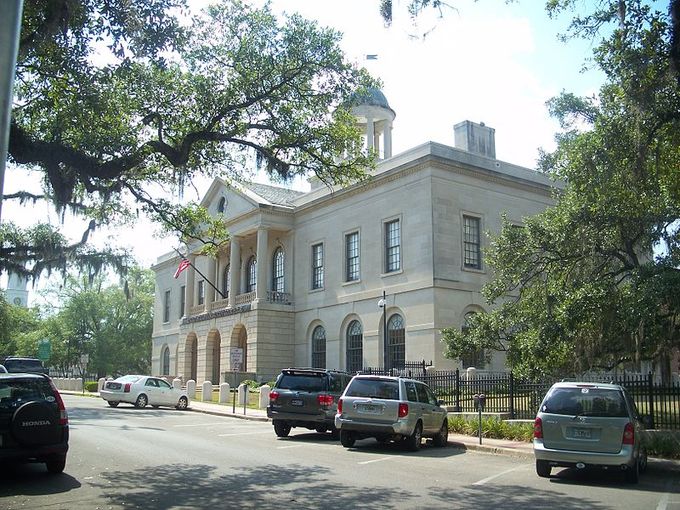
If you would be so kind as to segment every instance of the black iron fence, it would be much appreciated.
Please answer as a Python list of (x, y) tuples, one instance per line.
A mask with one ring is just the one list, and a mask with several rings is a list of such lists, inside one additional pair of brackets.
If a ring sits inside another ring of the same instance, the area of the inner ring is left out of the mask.
[[(547, 379), (539, 381), (530, 381), (517, 378), (510, 372), (497, 373), (479, 372), (470, 377), (460, 370), (450, 371), (427, 370), (428, 364), (417, 362), (399, 369), (385, 370), (381, 368), (367, 367), (361, 373), (381, 375), (402, 375), (426, 382), (451, 411), (475, 413), (474, 394), (486, 394), (485, 412), (501, 414), (510, 419), (533, 419), (543, 398), (551, 386), (561, 379)], [(655, 381), (651, 373), (646, 375), (635, 375), (613, 376), (595, 375), (580, 377), (579, 380), (591, 382), (611, 382), (626, 387), (638, 406), (640, 413), (651, 417), (654, 429), (680, 429), (680, 383), (665, 385)]]

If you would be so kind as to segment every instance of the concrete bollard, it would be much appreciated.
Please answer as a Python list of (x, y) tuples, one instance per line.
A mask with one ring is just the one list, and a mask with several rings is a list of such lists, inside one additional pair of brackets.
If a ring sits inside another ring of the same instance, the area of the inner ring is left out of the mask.
[(100, 392), (103, 388), (106, 381), (104, 377), (98, 379), (98, 392)]
[(176, 379), (173, 379), (172, 384), (173, 388), (177, 389), (181, 389), (182, 385), (182, 380), (178, 378), (174, 378)]
[(207, 402), (212, 402), (212, 391), (213, 387), (211, 381), (210, 381), (205, 380), (202, 384), (201, 388), (202, 392), (202, 401)]
[(231, 390), (229, 383), (224, 382), (226, 383), (221, 383), (219, 386), (219, 403), (228, 403), (230, 399), (230, 388)]
[(471, 380), (475, 379), (477, 369), (474, 367), (468, 367), (466, 371), (466, 379)]
[(264, 409), (268, 406), (269, 402), (269, 397), (271, 389), (270, 386), (265, 384), (259, 388), (259, 409)]
[(248, 386), (245, 384), (240, 384), (238, 387), (238, 403), (239, 405), (243, 405), (248, 403)]
[(189, 399), (194, 400), (195, 400), (196, 394), (196, 381), (192, 379), (191, 378), (188, 382), (187, 380), (186, 389), (187, 395)]
[(75, 383), (75, 387), (74, 390), (77, 391), (84, 391), (83, 380), (82, 378), (77, 378)]

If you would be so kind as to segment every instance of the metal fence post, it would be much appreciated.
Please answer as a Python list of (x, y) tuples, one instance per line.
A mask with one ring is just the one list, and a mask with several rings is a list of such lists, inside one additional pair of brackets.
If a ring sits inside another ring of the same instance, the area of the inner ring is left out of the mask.
[(455, 374), (455, 382), (454, 386), (455, 398), (455, 412), (459, 412), (461, 411), (460, 404), (460, 373), (459, 369), (456, 369)]
[(650, 371), (647, 378), (648, 386), (649, 413), (651, 421), (651, 428), (654, 429), (655, 427), (654, 406), (653, 389), (653, 375), (651, 371)]
[(509, 378), (509, 404), (510, 408), (509, 408), (511, 419), (515, 419), (514, 395), (514, 378), (513, 373), (514, 372), (510, 371)]

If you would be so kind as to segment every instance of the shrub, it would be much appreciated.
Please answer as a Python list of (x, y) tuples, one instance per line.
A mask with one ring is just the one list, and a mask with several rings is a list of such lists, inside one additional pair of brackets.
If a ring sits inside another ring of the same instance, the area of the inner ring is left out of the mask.
[(97, 392), (98, 390), (98, 382), (96, 381), (90, 381), (85, 383), (85, 390), (89, 392)]
[(652, 434), (654, 435), (649, 436), (645, 442), (647, 449), (648, 455), (652, 456), (665, 458), (680, 459), (680, 440), (672, 435)]
[[(493, 418), (482, 418), (482, 436), (486, 438), (519, 440), (530, 442), (533, 436), (533, 424), (525, 423), (511, 423)], [(457, 416), (453, 417), (449, 417), (449, 431), (456, 433), (473, 436), (477, 436), (479, 423), (477, 420), (468, 420), (463, 417)]]

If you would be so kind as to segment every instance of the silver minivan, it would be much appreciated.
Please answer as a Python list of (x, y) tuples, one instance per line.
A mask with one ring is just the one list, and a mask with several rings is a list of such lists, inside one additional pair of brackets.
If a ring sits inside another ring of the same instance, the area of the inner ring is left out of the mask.
[(338, 409), (335, 419), (335, 426), (340, 432), (340, 440), (344, 447), (352, 447), (356, 440), (372, 437), (380, 442), (397, 441), (403, 442), (412, 451), (419, 450), (423, 437), (432, 438), (436, 446), (446, 446), (448, 439), (448, 422), (447, 411), (436, 398), (432, 390), (424, 383), (416, 380), (400, 377), (365, 375), (357, 375), (352, 379), (338, 402)]
[(549, 477), (553, 467), (597, 468), (622, 470), (628, 482), (637, 483), (640, 473), (647, 468), (647, 453), (642, 443), (644, 426), (643, 421), (632, 398), (621, 385), (583, 382), (561, 382), (553, 385), (542, 401), (535, 420), (533, 441), (537, 475), (541, 477)]

